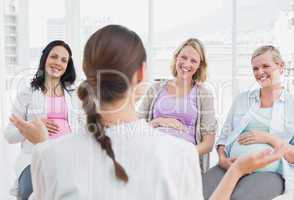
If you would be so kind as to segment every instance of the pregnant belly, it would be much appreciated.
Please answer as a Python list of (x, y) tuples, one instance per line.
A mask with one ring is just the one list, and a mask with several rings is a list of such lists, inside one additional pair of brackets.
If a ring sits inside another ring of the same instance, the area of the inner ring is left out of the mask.
[(195, 136), (191, 133), (188, 132), (190, 131), (185, 132), (187, 131), (182, 131), (177, 129), (171, 128), (161, 127), (157, 127), (159, 128), (155, 128), (161, 132), (165, 133), (169, 135), (177, 137), (185, 140), (194, 144), (196, 143), (195, 140)]
[(68, 120), (58, 119), (54, 119), (53, 121), (58, 125), (59, 129), (60, 130), (56, 133), (49, 136), (50, 139), (54, 139), (59, 138), (59, 137), (67, 134), (71, 132), (69, 125), (67, 121)]
[[(272, 148), (270, 145), (266, 144), (256, 144), (242, 145), (237, 141), (236, 140), (233, 144), (233, 145), (230, 152), (230, 157), (237, 157), (251, 154), (265, 150), (265, 149)], [(280, 167), (280, 161), (276, 161), (268, 165), (263, 168), (256, 170), (256, 172), (278, 172), (278, 171)]]

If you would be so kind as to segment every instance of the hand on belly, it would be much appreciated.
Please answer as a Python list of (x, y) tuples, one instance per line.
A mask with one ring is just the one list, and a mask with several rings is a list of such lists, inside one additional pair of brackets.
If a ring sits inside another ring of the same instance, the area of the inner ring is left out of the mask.
[[(236, 141), (235, 141), (232, 146), (230, 153), (230, 157), (237, 157), (247, 155), (261, 151), (269, 148), (273, 149), (270, 145), (266, 144), (253, 144), (243, 145), (238, 143), (240, 142)], [(279, 162), (281, 161), (277, 161), (270, 164), (263, 168), (256, 170), (256, 172), (263, 172), (268, 171), (273, 172), (277, 172), (279, 168)]]

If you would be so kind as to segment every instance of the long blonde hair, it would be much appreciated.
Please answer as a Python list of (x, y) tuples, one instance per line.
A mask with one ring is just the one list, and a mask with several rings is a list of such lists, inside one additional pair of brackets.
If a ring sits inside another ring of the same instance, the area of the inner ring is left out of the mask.
[(193, 76), (192, 79), (197, 82), (205, 82), (207, 78), (207, 67), (208, 67), (207, 63), (207, 59), (206, 52), (204, 46), (201, 41), (195, 38), (191, 38), (187, 40), (175, 51), (172, 61), (171, 68), (171, 70), (174, 77), (178, 76), (177, 75), (176, 66), (176, 61), (179, 54), (182, 50), (184, 47), (189, 46), (196, 50), (199, 53), (200, 57), (200, 63), (199, 68)]

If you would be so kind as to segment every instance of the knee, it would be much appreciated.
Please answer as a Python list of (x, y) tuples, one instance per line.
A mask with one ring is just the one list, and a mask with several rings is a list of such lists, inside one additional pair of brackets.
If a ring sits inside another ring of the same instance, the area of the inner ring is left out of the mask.
[(20, 186), (19, 197), (20, 195), (20, 200), (28, 200), (30, 196), (32, 193), (32, 188), (30, 187), (23, 187), (21, 188)]
[(26, 168), (20, 177), (19, 182), (19, 195), (21, 200), (27, 200), (32, 193), (33, 191), (31, 177), (30, 168)]
[(213, 192), (216, 188), (218, 184), (224, 175), (225, 173), (225, 171), (218, 166), (216, 166), (209, 169), (205, 174), (204, 173), (202, 178), (203, 182), (203, 191), (204, 199), (209, 199)]

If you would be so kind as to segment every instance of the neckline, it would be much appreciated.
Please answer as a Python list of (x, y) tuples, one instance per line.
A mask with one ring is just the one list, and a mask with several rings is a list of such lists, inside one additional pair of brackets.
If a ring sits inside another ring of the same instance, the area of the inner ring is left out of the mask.
[(186, 95), (180, 96), (172, 95), (168, 93), (168, 83), (167, 83), (164, 88), (164, 91), (168, 96), (178, 98), (186, 98), (192, 95), (193, 91), (196, 90), (196, 85), (193, 85), (191, 89)]
[(145, 119), (136, 119), (131, 121), (125, 122), (121, 122), (123, 123), (114, 124), (103, 128), (105, 128), (105, 130), (117, 129), (116, 128), (124, 126), (131, 126), (138, 123), (146, 124), (146, 123)]
[(64, 98), (66, 96), (62, 95), (64, 96), (48, 96), (46, 95), (47, 98)]

